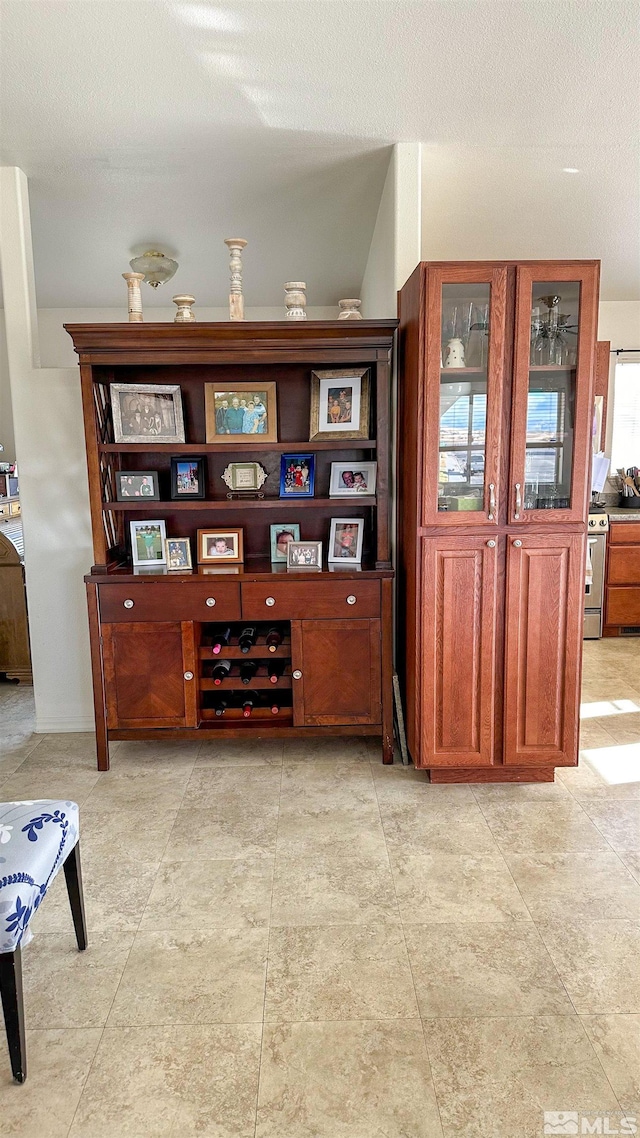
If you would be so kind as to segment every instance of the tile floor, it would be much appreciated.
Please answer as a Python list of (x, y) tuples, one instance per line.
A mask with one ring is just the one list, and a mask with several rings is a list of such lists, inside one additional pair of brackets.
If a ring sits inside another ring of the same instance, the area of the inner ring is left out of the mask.
[(640, 642), (604, 642), (585, 645), (581, 767), (558, 772), (555, 784), (512, 786), (431, 786), (421, 772), (381, 766), (376, 746), (362, 739), (282, 743), (198, 745), (117, 744), (110, 773), (97, 774), (91, 735), (32, 736), (30, 690), (1, 687), (0, 800), (68, 796), (79, 801), (90, 948), (77, 954), (62, 879), (58, 879), (35, 922), (35, 941), (24, 951), (30, 1071), (24, 1088), (11, 1083), (6, 1051), (0, 1046), (0, 1132), (24, 1138), (533, 1138), (543, 1134), (543, 1110), (582, 1111), (590, 1117), (640, 1111)]

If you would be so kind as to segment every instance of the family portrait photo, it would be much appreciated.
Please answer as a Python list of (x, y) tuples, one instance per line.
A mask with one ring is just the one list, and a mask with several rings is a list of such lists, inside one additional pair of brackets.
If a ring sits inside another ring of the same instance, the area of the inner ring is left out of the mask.
[(116, 496), (118, 501), (124, 501), (128, 499), (134, 499), (145, 498), (149, 500), (159, 500), (158, 477), (156, 471), (138, 471), (134, 472), (122, 471), (116, 471)]
[(243, 563), (243, 531), (239, 529), (230, 529), (226, 531), (218, 531), (198, 530), (198, 563), (209, 564), (219, 562), (227, 562), (233, 564)]
[(364, 495), (373, 495), (375, 491), (377, 466), (377, 462), (361, 462), (357, 463), (331, 463), (330, 497), (356, 497)]
[(157, 521), (130, 521), (130, 528), (132, 551), (133, 565), (147, 565), (152, 562), (165, 563), (166, 526), (163, 520)]
[(271, 562), (287, 562), (287, 550), (290, 542), (300, 540), (300, 525), (295, 523), (287, 524), (280, 524), (270, 525), (270, 538)]
[(287, 568), (309, 568), (320, 569), (322, 565), (322, 543), (319, 541), (291, 541), (287, 547)]
[(171, 460), (171, 499), (204, 499), (206, 492), (206, 462), (204, 457), (196, 457), (185, 459), (173, 458)]
[(367, 438), (369, 433), (369, 369), (342, 369), (327, 371), (312, 371), (310, 430), (310, 441), (320, 437), (331, 438)]
[(190, 542), (188, 538), (170, 538), (165, 541), (167, 566), (169, 571), (182, 570), (191, 570), (192, 566)]
[(152, 439), (158, 442), (185, 442), (181, 394), (179, 385), (149, 385), (121, 384), (117, 383), (110, 385), (115, 442), (144, 442)]
[(361, 562), (364, 530), (364, 519), (332, 519), (330, 532), (328, 561), (335, 562), (352, 561), (356, 563)]
[(280, 497), (309, 497), (314, 495), (315, 471), (315, 455), (310, 454), (306, 455), (281, 455)]
[(211, 384), (205, 384), (206, 426), (207, 442), (237, 443), (238, 437), (253, 438), (257, 441), (276, 441), (277, 435), (275, 382), (265, 384), (237, 383), (233, 389), (222, 390)]

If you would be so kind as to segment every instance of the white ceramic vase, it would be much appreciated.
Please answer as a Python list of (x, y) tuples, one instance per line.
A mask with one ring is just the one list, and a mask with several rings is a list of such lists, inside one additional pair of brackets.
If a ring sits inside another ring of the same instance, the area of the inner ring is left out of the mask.
[(465, 355), (464, 346), (462, 340), (458, 338), (449, 339), (445, 352), (444, 363), (444, 369), (464, 368), (465, 364)]

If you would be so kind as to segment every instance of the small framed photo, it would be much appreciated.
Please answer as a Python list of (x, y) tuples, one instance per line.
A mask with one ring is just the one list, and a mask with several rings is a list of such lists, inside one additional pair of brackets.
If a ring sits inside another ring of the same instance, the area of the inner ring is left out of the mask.
[(243, 530), (239, 528), (220, 531), (198, 529), (197, 534), (198, 564), (213, 565), (223, 563), (234, 565), (242, 564), (244, 559), (243, 554)]
[(369, 438), (369, 415), (370, 393), (369, 369), (346, 369), (312, 371), (310, 430), (310, 441), (324, 438), (328, 439)]
[(191, 550), (190, 542), (188, 538), (169, 538), (165, 540), (165, 553), (168, 571), (187, 571), (192, 569)]
[(158, 475), (157, 471), (115, 471), (116, 485), (116, 495), (117, 501), (126, 501), (130, 499), (137, 499), (144, 498), (150, 501), (159, 501)]
[(185, 458), (171, 457), (171, 500), (187, 500), (204, 499), (206, 494), (206, 459), (202, 456)]
[(305, 497), (313, 497), (315, 480), (315, 454), (282, 454), (281, 459), (280, 484), (280, 498)]
[(350, 562), (357, 564), (361, 563), (362, 555), (364, 528), (364, 518), (334, 518), (331, 522), (329, 545), (328, 562), (344, 564)]
[(240, 493), (245, 492), (258, 492), (267, 478), (267, 472), (259, 462), (232, 462), (225, 469), (221, 477), (231, 491)]
[(270, 539), (271, 563), (287, 562), (287, 553), (288, 545), (293, 541), (300, 542), (300, 525), (295, 523), (270, 524)]
[(146, 566), (156, 563), (166, 565), (165, 554), (166, 528), (165, 520), (135, 520), (130, 522), (130, 529), (133, 566)]
[(322, 541), (291, 541), (287, 547), (287, 569), (299, 569), (303, 568), (316, 569), (321, 569), (322, 565)]
[(206, 442), (227, 444), (237, 447), (243, 441), (277, 442), (277, 419), (276, 382), (251, 382), (239, 382), (227, 387), (211, 383), (205, 383)]
[(181, 391), (179, 385), (138, 384), (112, 383), (110, 388), (115, 442), (184, 443), (185, 437)]
[(358, 462), (345, 463), (332, 462), (329, 495), (336, 498), (349, 498), (375, 494), (376, 485), (377, 465), (376, 461), (368, 462)]

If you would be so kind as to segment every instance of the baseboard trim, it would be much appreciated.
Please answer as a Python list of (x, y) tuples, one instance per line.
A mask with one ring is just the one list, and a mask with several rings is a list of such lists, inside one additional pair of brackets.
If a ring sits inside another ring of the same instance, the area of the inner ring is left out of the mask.
[(95, 730), (95, 725), (93, 717), (87, 716), (67, 717), (69, 716), (36, 716), (36, 725), (35, 729), (38, 734), (87, 732)]

